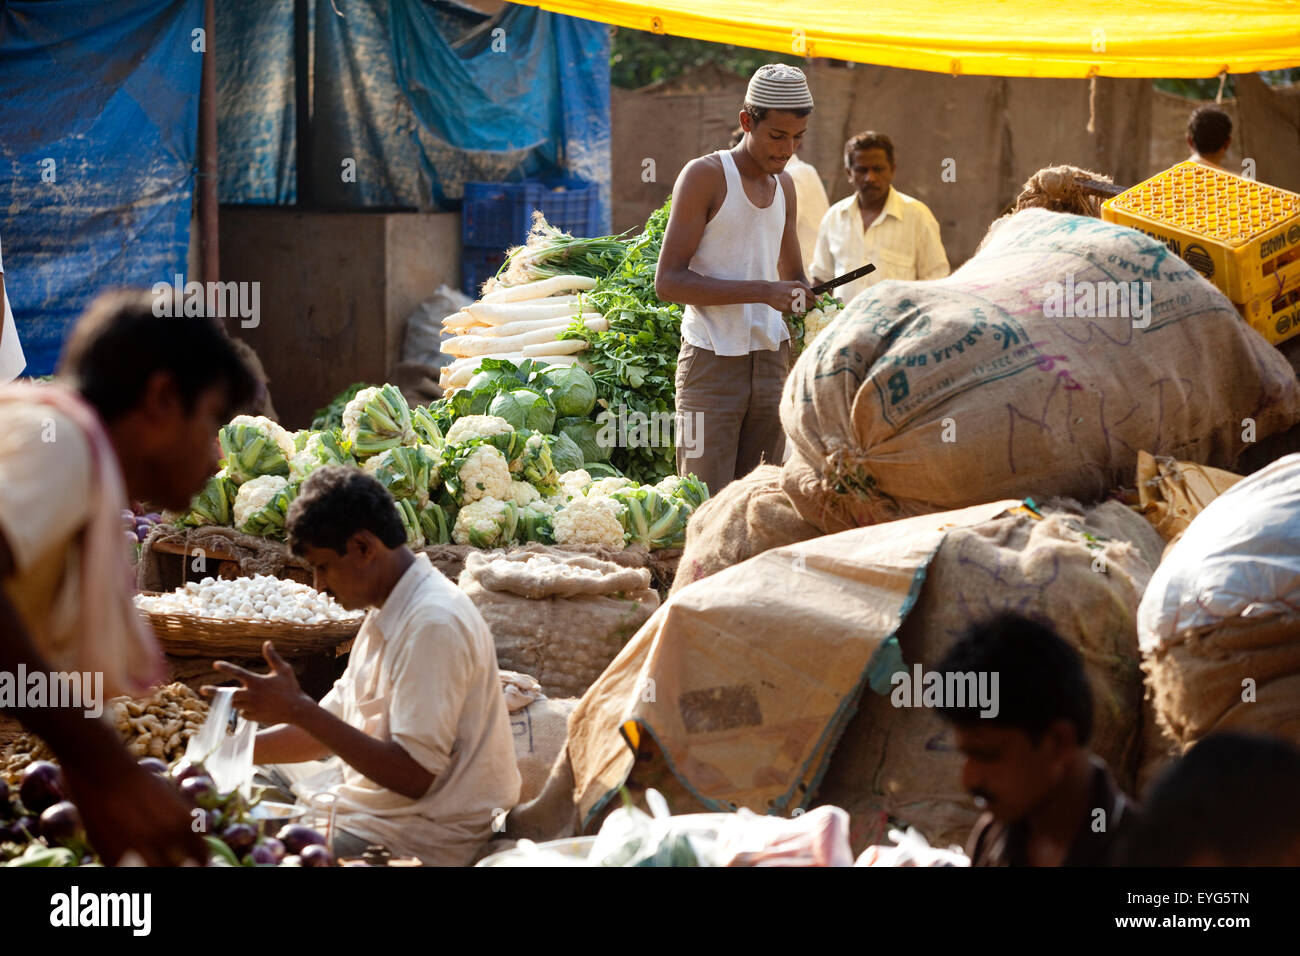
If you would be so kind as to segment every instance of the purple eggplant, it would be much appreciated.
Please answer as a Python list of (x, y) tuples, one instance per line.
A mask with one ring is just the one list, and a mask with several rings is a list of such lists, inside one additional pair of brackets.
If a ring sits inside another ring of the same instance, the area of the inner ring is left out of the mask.
[(169, 774), (169, 769), (166, 763), (159, 758), (149, 757), (144, 757), (137, 761), (139, 767), (157, 775), (166, 776)]
[(172, 773), (172, 776), (177, 785), (189, 778), (201, 775), (207, 776), (202, 764), (196, 763), (187, 763), (177, 767)]
[(258, 843), (249, 850), (247, 857), (251, 862), (257, 865), (269, 866), (273, 866), (278, 863), (278, 859), (272, 850), (268, 846), (263, 843)]
[(20, 801), (29, 813), (39, 814), (49, 807), (66, 799), (66, 787), (60, 770), (57, 765), (48, 761), (37, 761), (30, 764), (23, 770), (20, 780)]
[(272, 837), (267, 837), (260, 841), (259, 846), (264, 847), (273, 854), (275, 862), (279, 862), (285, 858), (286, 854), (286, 847), (279, 839)]
[(13, 842), (22, 844), (36, 839), (39, 829), (39, 821), (37, 817), (31, 816), (23, 816), (9, 827), (13, 836)]
[(304, 849), (311, 845), (325, 846), (326, 842), (324, 837), (317, 831), (307, 826), (300, 824), (290, 824), (283, 827), (277, 835), (278, 840), (282, 842), (287, 853), (301, 856)]
[(62, 846), (78, 843), (83, 841), (81, 818), (75, 805), (67, 801), (62, 801), (49, 807), (42, 812), (39, 821), (39, 835), (51, 846), (58, 845)]
[(252, 848), (257, 840), (257, 831), (252, 825), (245, 823), (233, 823), (221, 831), (220, 839), (228, 845), (238, 856), (242, 856)]
[(205, 774), (201, 774), (183, 779), (180, 784), (180, 792), (195, 805), (209, 809), (213, 807), (219, 799), (219, 795), (212, 779)]
[(333, 855), (327, 847), (317, 844), (312, 844), (303, 848), (300, 855), (302, 867), (332, 867), (335, 863)]

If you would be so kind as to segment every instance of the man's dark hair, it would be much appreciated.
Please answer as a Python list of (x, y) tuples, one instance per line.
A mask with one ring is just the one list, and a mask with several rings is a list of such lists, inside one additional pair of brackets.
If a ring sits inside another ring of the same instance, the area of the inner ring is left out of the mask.
[(346, 554), (349, 540), (359, 531), (371, 531), (387, 548), (394, 549), (406, 543), (407, 535), (391, 495), (377, 479), (361, 469), (345, 466), (326, 466), (313, 471), (303, 483), (286, 516), (286, 527), (289, 547), (294, 554), (301, 556), (306, 548), (330, 548), (340, 555)]
[(205, 317), (161, 317), (154, 315), (155, 296), (142, 290), (124, 289), (103, 293), (95, 299), (75, 325), (64, 348), (57, 374), (89, 402), (105, 423), (111, 423), (135, 408), (154, 373), (168, 372), (174, 381), (187, 414), (192, 413), (201, 394), (214, 387), (225, 387), (226, 406), (221, 417), (228, 419), (251, 404), (260, 385), (218, 322)]
[(1232, 131), (1232, 121), (1226, 112), (1213, 106), (1202, 106), (1194, 111), (1190, 116), (1187, 127), (1187, 134), (1191, 138), (1198, 153), (1204, 156), (1218, 153), (1227, 143)]
[(895, 166), (895, 159), (894, 146), (891, 139), (887, 135), (873, 131), (865, 131), (852, 137), (846, 142), (844, 154), (845, 165), (846, 169), (851, 168), (852, 164), (852, 154), (857, 151), (874, 149), (878, 148), (884, 151), (891, 167)]
[[(768, 107), (758, 107), (748, 103), (744, 103), (742, 108), (751, 118), (755, 125), (763, 121), (773, 109)], [(812, 111), (811, 107), (787, 110), (783, 109), (774, 110), (777, 112), (786, 112), (798, 117), (808, 116)]]
[(1093, 707), (1091, 693), (1079, 653), (1049, 627), (1018, 614), (1004, 613), (970, 627), (935, 668), (940, 673), (998, 674), (998, 713), (992, 717), (980, 717), (981, 705), (971, 700), (962, 708), (939, 708), (942, 718), (961, 727), (984, 723), (1023, 730), (1036, 743), (1055, 720), (1068, 720), (1074, 727), (1078, 745), (1085, 746), (1093, 730)]
[(1288, 741), (1262, 735), (1231, 732), (1208, 735), (1162, 773), (1145, 796), (1141, 823), (1127, 839), (1120, 859), (1129, 866), (1181, 866), (1208, 852), (1224, 865), (1279, 865), (1300, 846), (1300, 750)]

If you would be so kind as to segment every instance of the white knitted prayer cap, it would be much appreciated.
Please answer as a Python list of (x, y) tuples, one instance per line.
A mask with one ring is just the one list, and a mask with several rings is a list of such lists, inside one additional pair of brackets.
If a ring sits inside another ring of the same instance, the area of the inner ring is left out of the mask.
[(805, 75), (799, 68), (783, 64), (766, 64), (758, 69), (750, 80), (745, 99), (746, 103), (753, 106), (781, 110), (795, 110), (813, 107), (813, 101)]

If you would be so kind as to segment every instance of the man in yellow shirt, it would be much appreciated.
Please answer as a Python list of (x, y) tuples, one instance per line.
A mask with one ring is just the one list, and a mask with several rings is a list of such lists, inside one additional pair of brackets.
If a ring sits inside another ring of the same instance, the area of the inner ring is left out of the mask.
[(835, 294), (846, 303), (860, 292), (883, 279), (924, 280), (945, 277), (950, 271), (936, 219), (923, 203), (891, 186), (896, 170), (894, 147), (888, 136), (870, 131), (853, 136), (845, 145), (845, 171), (855, 193), (832, 205), (822, 220), (810, 272), (810, 282), (815, 285), (858, 268), (869, 262), (877, 266), (873, 273), (838, 288)]

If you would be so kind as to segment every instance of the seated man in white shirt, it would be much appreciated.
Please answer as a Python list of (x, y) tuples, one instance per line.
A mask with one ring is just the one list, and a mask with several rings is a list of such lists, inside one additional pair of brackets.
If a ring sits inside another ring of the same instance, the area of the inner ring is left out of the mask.
[(892, 183), (896, 169), (893, 142), (884, 134), (868, 131), (852, 137), (845, 145), (845, 170), (855, 193), (832, 205), (822, 220), (809, 274), (811, 283), (815, 285), (854, 270), (870, 262), (876, 266), (875, 272), (835, 289), (835, 295), (847, 303), (861, 291), (885, 279), (924, 280), (945, 277), (950, 271), (936, 218), (922, 202), (893, 188)]
[(312, 565), (316, 586), (350, 609), (372, 607), (354, 644), (345, 673), (318, 705), (300, 689), (292, 671), (267, 642), (263, 651), (272, 671), (263, 677), (221, 661), (215, 667), (243, 681), (233, 700), (245, 717), (270, 726), (257, 734), (254, 757), (258, 764), (274, 764), (272, 779), (289, 779), (300, 799), (327, 790), (336, 797), (335, 856), (359, 855), (368, 844), (382, 844), (395, 856), (417, 856), (428, 865), (468, 865), (492, 834), (493, 816), (511, 808), (518, 799), (521, 783), (490, 630), (470, 599), (420, 555), (412, 553), (392, 498), (377, 480), (358, 468), (328, 467), (313, 472), (304, 483), (286, 518), (289, 547)]

